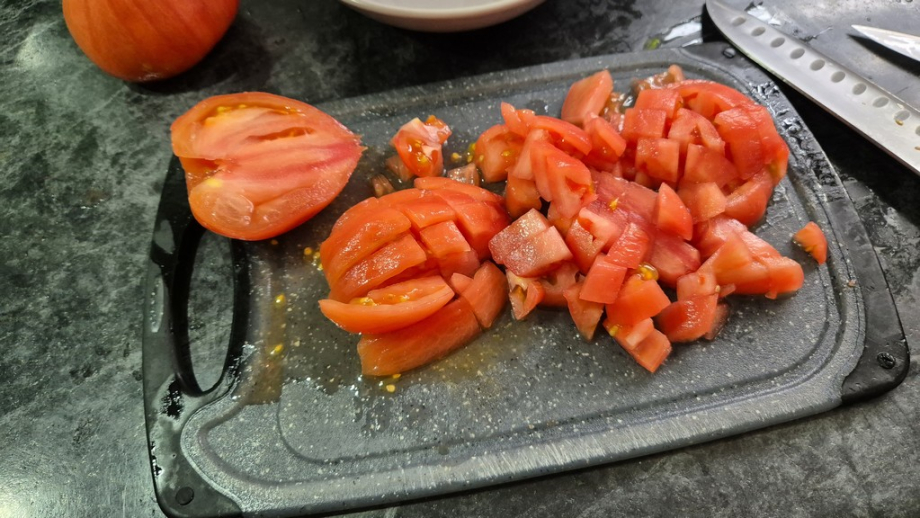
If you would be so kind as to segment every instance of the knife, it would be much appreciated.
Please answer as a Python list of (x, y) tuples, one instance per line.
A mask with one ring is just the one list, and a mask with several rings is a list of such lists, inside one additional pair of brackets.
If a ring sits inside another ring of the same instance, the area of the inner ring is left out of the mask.
[(889, 30), (857, 25), (852, 25), (852, 27), (868, 38), (886, 47), (903, 55), (914, 59), (920, 61), (920, 37), (912, 35)]
[(813, 49), (802, 41), (779, 30), (744, 12), (729, 7), (719, 0), (706, 0), (706, 6), (711, 18), (726, 38), (754, 61), (815, 102), (866, 137), (920, 176), (920, 112), (862, 76)]

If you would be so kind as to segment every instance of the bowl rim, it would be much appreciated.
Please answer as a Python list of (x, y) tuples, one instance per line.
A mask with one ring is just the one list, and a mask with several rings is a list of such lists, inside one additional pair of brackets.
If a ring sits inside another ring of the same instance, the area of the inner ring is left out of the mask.
[(370, 11), (378, 14), (408, 18), (431, 19), (440, 19), (484, 15), (527, 4), (541, 3), (545, 0), (498, 0), (477, 6), (445, 8), (408, 8), (384, 4), (374, 0), (339, 0), (355, 9)]

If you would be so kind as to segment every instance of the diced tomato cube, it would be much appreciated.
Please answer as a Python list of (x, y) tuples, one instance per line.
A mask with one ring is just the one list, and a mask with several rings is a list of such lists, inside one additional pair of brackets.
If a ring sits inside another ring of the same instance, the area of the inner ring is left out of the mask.
[(493, 237), (489, 244), (492, 257), (499, 264), (505, 264), (513, 251), (521, 247), (531, 238), (550, 228), (550, 225), (544, 216), (537, 210), (530, 210)]
[(449, 284), (455, 293), (460, 293), (469, 287), (473, 280), (470, 276), (469, 276), (456, 272), (449, 276)]
[(653, 330), (635, 349), (627, 351), (633, 358), (640, 365), (650, 372), (654, 373), (669, 355), (672, 349), (670, 342), (664, 334), (657, 330)]
[(688, 108), (710, 120), (720, 113), (738, 106), (749, 104), (753, 102), (747, 96), (732, 88), (722, 84), (706, 80), (686, 80), (668, 86), (678, 90)]
[(508, 212), (512, 218), (518, 218), (530, 210), (534, 209), (539, 210), (542, 206), (542, 201), (535, 184), (532, 180), (527, 180), (510, 175), (507, 180), (505, 192), (505, 205)]
[(435, 258), (443, 258), (451, 254), (470, 251), (471, 247), (457, 226), (453, 221), (446, 221), (422, 229), (419, 233), (422, 242), (425, 246), (432, 254)]
[(531, 129), (539, 129), (546, 130), (554, 139), (554, 144), (565, 152), (577, 152), (582, 155), (586, 155), (590, 152), (592, 147), (591, 140), (587, 133), (582, 129), (575, 125), (558, 118), (548, 116), (538, 115), (532, 118)]
[(547, 200), (552, 202), (563, 217), (570, 218), (574, 217), (582, 207), (594, 200), (595, 196), (591, 173), (581, 161), (570, 156), (547, 144), (545, 174), (548, 193), (542, 190), (541, 183), (539, 176), (535, 176), (537, 187), (542, 197)]
[(757, 128), (763, 151), (765, 164), (775, 187), (781, 179), (786, 176), (788, 163), (789, 149), (785, 142), (778, 134), (771, 115), (765, 107), (755, 104), (749, 104), (742, 107), (754, 122)]
[(702, 337), (707, 340), (714, 340), (724, 327), (727, 322), (730, 312), (729, 307), (727, 304), (720, 302), (717, 306), (712, 326), (708, 332)]
[(715, 274), (711, 268), (701, 268), (696, 271), (687, 274), (678, 279), (676, 286), (677, 296), (678, 300), (688, 300), (692, 298), (718, 294), (719, 290), (719, 286)]
[(608, 251), (608, 259), (614, 263), (629, 268), (637, 268), (645, 258), (649, 252), (651, 245), (651, 239), (647, 232), (644, 231), (641, 226), (631, 221), (617, 241), (612, 245)]
[(623, 211), (614, 211), (609, 208), (609, 204), (596, 200), (590, 204), (579, 212), (578, 221), (580, 225), (597, 239), (604, 243), (603, 250), (606, 251), (620, 236), (628, 224), (628, 219)]
[(481, 327), (487, 329), (491, 327), (494, 321), (504, 308), (508, 300), (504, 293), (506, 276), (489, 260), (483, 262), (473, 277), (471, 283), (459, 292), (460, 296), (469, 302)]
[(366, 375), (385, 376), (405, 372), (440, 358), (465, 345), (481, 333), (480, 325), (470, 304), (464, 298), (458, 298), (445, 306), (432, 315), (416, 323), (392, 332), (377, 334), (363, 334), (357, 347), (362, 367), (362, 373)]
[(804, 227), (794, 234), (793, 240), (815, 259), (818, 264), (823, 264), (826, 262), (828, 245), (824, 233), (816, 223), (809, 221)]
[(707, 183), (711, 182), (721, 187), (738, 178), (738, 174), (734, 164), (726, 158), (722, 154), (695, 144), (689, 144), (687, 148), (684, 172), (679, 185)]
[(679, 196), (672, 188), (663, 183), (659, 189), (654, 211), (656, 225), (659, 230), (673, 234), (685, 240), (690, 240), (693, 236), (693, 220), (690, 212)]
[(506, 125), (500, 124), (487, 129), (477, 140), (475, 146), (474, 161), (479, 168), (486, 182), (502, 181), (507, 178), (508, 170), (515, 165), (520, 155), (523, 144), (523, 138), (509, 129)]
[(665, 233), (661, 233), (655, 238), (648, 261), (658, 272), (660, 282), (667, 286), (673, 287), (681, 277), (698, 269), (701, 263), (699, 252), (689, 243), (675, 236)]
[(661, 110), (665, 112), (668, 119), (673, 119), (678, 111), (683, 105), (683, 101), (678, 92), (673, 89), (647, 89), (639, 92), (634, 107), (638, 109), (652, 109)]
[(527, 136), (530, 130), (529, 125), (525, 122), (525, 118), (529, 120), (535, 115), (532, 110), (522, 109), (515, 109), (510, 103), (501, 102), (501, 111), (503, 119), (509, 130), (523, 138)]
[(627, 268), (608, 261), (605, 255), (601, 254), (596, 258), (588, 271), (581, 289), (580, 296), (583, 300), (605, 304), (611, 304), (616, 301), (627, 272)]
[(655, 330), (653, 319), (649, 318), (644, 319), (632, 325), (625, 325), (613, 323), (608, 315), (603, 324), (608, 332), (625, 351), (632, 351), (638, 348), (639, 344)]
[(719, 113), (715, 118), (713, 122), (722, 139), (725, 141), (727, 149), (726, 154), (735, 166), (741, 179), (747, 179), (759, 172), (765, 170), (765, 155), (756, 121), (750, 117), (747, 111), (741, 108), (737, 108)]
[(689, 342), (701, 338), (711, 330), (715, 319), (718, 300), (717, 293), (705, 296), (700, 296), (674, 302), (660, 312), (656, 319), (659, 328), (671, 342)]
[(639, 274), (628, 277), (621, 288), (616, 301), (612, 304), (607, 305), (607, 314), (612, 322), (623, 325), (632, 325), (646, 318), (653, 317), (671, 303), (667, 296), (656, 281), (643, 279)]
[(664, 110), (652, 109), (644, 109), (630, 108), (625, 111), (622, 135), (627, 141), (635, 143), (642, 138), (661, 138), (665, 136), (667, 114)]
[(765, 293), (766, 297), (772, 299), (780, 295), (794, 292), (801, 288), (804, 283), (804, 273), (800, 264), (792, 259), (780, 256), (781, 257), (766, 257), (758, 258), (758, 261), (766, 267), (769, 273), (770, 283), (770, 289)]
[(604, 305), (599, 303), (583, 300), (580, 296), (582, 289), (582, 283), (577, 282), (564, 291), (564, 296), (567, 302), (569, 312), (580, 334), (588, 341), (593, 340), (594, 334), (604, 312)]
[(668, 132), (668, 138), (679, 143), (682, 158), (686, 157), (689, 144), (700, 145), (722, 156), (725, 151), (725, 145), (711, 121), (694, 111), (682, 108), (678, 110)]
[(607, 70), (603, 70), (576, 82), (571, 86), (562, 106), (561, 113), (562, 120), (580, 126), (588, 119), (601, 113), (613, 91), (614, 83), (610, 74)]
[(773, 185), (770, 175), (765, 169), (756, 174), (726, 197), (725, 215), (736, 219), (742, 223), (749, 226), (759, 221), (765, 213), (773, 191)]
[(644, 172), (655, 179), (676, 184), (680, 178), (679, 163), (680, 165), (679, 143), (663, 138), (640, 138), (637, 143), (635, 165), (640, 172)]
[(575, 220), (567, 231), (565, 238), (566, 243), (573, 255), (575, 261), (582, 273), (587, 273), (606, 244), (606, 242), (596, 238), (590, 232), (583, 228), (579, 220)]
[(627, 142), (616, 130), (611, 124), (601, 117), (595, 117), (584, 123), (584, 127), (592, 142), (592, 151), (583, 159), (587, 165), (606, 170), (619, 160), (627, 148)]
[(696, 184), (682, 184), (677, 191), (681, 199), (689, 210), (694, 223), (699, 223), (708, 220), (725, 212), (726, 202), (726, 198), (717, 184), (713, 182)]
[(571, 260), (573, 257), (563, 238), (555, 227), (551, 227), (545, 231), (530, 238), (519, 248), (512, 251), (503, 264), (514, 273), (521, 276), (538, 276), (551, 270), (562, 262)]
[(509, 289), (509, 298), (511, 303), (513, 316), (517, 320), (521, 320), (529, 314), (544, 300), (545, 294), (545, 290), (543, 284), (537, 279), (520, 277), (509, 271), (506, 271), (507, 282)]
[(436, 260), (438, 269), (443, 277), (449, 278), (455, 273), (459, 273), (468, 276), (472, 276), (480, 265), (479, 255), (473, 250), (469, 250), (471, 251), (448, 254)]
[(541, 306), (558, 307), (567, 307), (567, 302), (564, 296), (564, 291), (577, 282), (578, 266), (571, 262), (564, 262), (557, 267), (539, 279), (544, 289), (544, 297)]

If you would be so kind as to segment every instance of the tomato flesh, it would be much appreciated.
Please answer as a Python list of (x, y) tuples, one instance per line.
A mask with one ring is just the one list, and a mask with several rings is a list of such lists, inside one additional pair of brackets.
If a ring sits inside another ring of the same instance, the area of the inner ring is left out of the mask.
[(424, 177), (440, 175), (443, 171), (443, 164), (442, 147), (444, 143), (452, 133), (449, 127), (442, 121), (432, 115), (424, 123), (418, 118), (413, 119), (401, 127), (391, 140), (391, 144), (397, 152), (401, 160), (409, 172), (417, 176)]
[(608, 70), (602, 70), (573, 84), (570, 89), (564, 101), (561, 111), (561, 119), (570, 123), (581, 126), (589, 119), (600, 114), (607, 102), (613, 90), (614, 82)]
[(794, 241), (813, 257), (818, 264), (825, 264), (827, 256), (827, 240), (822, 230), (818, 227), (816, 223), (809, 221), (802, 229), (795, 233), (793, 237)]

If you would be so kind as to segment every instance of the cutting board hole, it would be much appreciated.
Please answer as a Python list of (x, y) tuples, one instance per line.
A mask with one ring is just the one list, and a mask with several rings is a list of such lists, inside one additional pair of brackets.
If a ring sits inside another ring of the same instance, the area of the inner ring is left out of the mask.
[(233, 268), (227, 239), (210, 232), (205, 232), (199, 244), (190, 281), (188, 307), (188, 333), (190, 358), (195, 377), (200, 388), (205, 391), (215, 385), (222, 373), (229, 345), (232, 315), (233, 287)]

